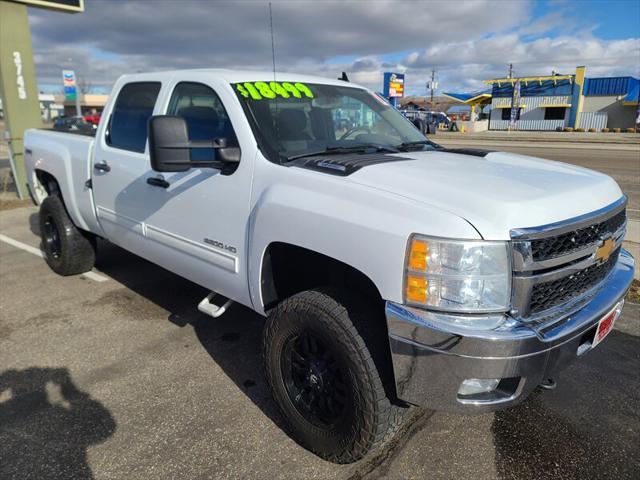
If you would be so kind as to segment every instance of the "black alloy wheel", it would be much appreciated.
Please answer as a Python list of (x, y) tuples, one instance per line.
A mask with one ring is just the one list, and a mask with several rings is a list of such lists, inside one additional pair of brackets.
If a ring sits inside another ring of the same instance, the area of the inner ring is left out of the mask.
[(50, 195), (42, 201), (39, 216), (39, 227), (43, 251), (45, 260), (52, 270), (61, 275), (72, 275), (87, 272), (93, 268), (96, 256), (96, 237), (90, 233), (79, 229), (72, 222), (61, 198), (56, 195)]
[(47, 214), (44, 218), (44, 230), (42, 234), (43, 240), (43, 246), (48, 255), (56, 259), (60, 257), (62, 253), (62, 247), (59, 232), (55, 220), (51, 214)]
[[(325, 459), (338, 463), (349, 463), (359, 460), (370, 450), (379, 446), (397, 430), (407, 409), (391, 402), (385, 387), (393, 380), (383, 369), (391, 362), (384, 318), (380, 317), (379, 302), (353, 292), (327, 287), (321, 287), (298, 293), (281, 301), (269, 314), (263, 337), (263, 354), (266, 376), (275, 400), (285, 420), (288, 433), (301, 445)], [(385, 375), (384, 384), (380, 371)]]
[(348, 409), (349, 393), (351, 389), (345, 367), (337, 358), (336, 354), (328, 347), (327, 343), (311, 331), (306, 331), (301, 334), (290, 338), (285, 345), (281, 361), (282, 375), (289, 398), (300, 414), (313, 424), (321, 428), (331, 429), (340, 423)]

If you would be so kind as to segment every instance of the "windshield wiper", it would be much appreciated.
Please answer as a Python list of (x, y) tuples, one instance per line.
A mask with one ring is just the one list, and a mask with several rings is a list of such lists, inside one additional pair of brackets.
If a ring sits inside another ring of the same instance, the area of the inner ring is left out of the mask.
[(440, 148), (439, 146), (430, 141), (426, 140), (420, 140), (416, 141), (404, 142), (400, 144), (395, 146), (395, 148), (400, 149), (400, 150), (404, 148), (404, 149), (409, 148), (415, 146), (428, 145), (434, 148), (435, 149)]
[(348, 146), (329, 146), (322, 150), (286, 157), (286, 161), (289, 162), (297, 159), (322, 155), (335, 155), (353, 153), (381, 152), (392, 153), (399, 153), (398, 149), (394, 147), (374, 144), (358, 144), (360, 145)]

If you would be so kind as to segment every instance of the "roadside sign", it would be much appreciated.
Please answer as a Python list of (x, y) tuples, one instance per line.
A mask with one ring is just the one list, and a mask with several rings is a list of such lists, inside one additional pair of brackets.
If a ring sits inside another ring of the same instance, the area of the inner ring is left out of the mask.
[(10, 2), (0, 1), (0, 95), (3, 103), (5, 127), (5, 137), (0, 141), (7, 141), (11, 170), (18, 196), (23, 199), (27, 194), (23, 150), (23, 135), (26, 128), (38, 128), (42, 126), (41, 114), (28, 24), (27, 7), (21, 4)]
[(390, 98), (402, 98), (404, 94), (404, 81), (405, 77), (404, 74), (398, 73), (388, 72), (384, 72), (384, 84), (383, 93), (385, 97)]
[[(27, 8), (32, 7), (44, 8), (72, 13), (82, 12), (84, 8), (84, 0), (0, 0), (0, 95), (3, 103), (5, 127), (5, 139), (8, 144), (11, 170), (18, 196), (22, 199), (27, 195), (23, 139), (24, 131), (29, 128), (40, 128), (42, 124), (41, 110), (38, 94)], [(76, 94), (76, 102), (80, 101)]]
[(10, 0), (18, 3), (22, 3), (34, 7), (38, 7), (55, 10), (65, 11), (71, 13), (84, 12), (84, 0)]
[(75, 87), (66, 87), (65, 85), (64, 90), (65, 96), (65, 100), (75, 100), (76, 98), (76, 91)]
[(71, 70), (62, 70), (63, 82), (63, 86), (66, 100), (75, 100), (77, 95), (76, 90), (76, 81), (75, 72)]
[(63, 83), (65, 87), (72, 87), (76, 85), (75, 72), (71, 70), (64, 70), (62, 71), (63, 75)]
[(63, 81), (63, 85), (65, 97), (65, 100), (75, 101), (76, 105), (76, 115), (80, 116), (82, 112), (81, 111), (80, 99), (78, 94), (77, 87), (76, 76), (74, 70), (62, 70)]

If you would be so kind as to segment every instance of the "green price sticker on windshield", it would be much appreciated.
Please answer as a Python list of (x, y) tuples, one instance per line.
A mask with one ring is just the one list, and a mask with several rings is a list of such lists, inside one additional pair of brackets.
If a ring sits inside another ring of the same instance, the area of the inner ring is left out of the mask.
[(301, 99), (306, 98), (314, 98), (314, 94), (307, 85), (299, 82), (292, 83), (290, 82), (278, 82), (273, 81), (269, 82), (247, 82), (234, 84), (239, 94), (246, 98), (251, 98), (252, 100), (273, 99), (277, 97), (288, 99), (293, 98)]

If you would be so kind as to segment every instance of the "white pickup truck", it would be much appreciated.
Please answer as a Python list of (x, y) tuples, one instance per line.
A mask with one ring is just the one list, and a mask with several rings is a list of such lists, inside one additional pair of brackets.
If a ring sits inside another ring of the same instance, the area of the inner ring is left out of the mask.
[(606, 175), (574, 166), (508, 153), (445, 149), (429, 141), (379, 95), (353, 83), (294, 74), (216, 70), (199, 70), (129, 75), (117, 80), (94, 137), (40, 130), (27, 130), (25, 138), (29, 190), (40, 209), (40, 229), (47, 264), (60, 275), (80, 274), (93, 268), (98, 236), (209, 289), (212, 293), (200, 303), (199, 310), (216, 318), (236, 301), (267, 317), (263, 344), (266, 376), (295, 440), (324, 458), (337, 462), (353, 462), (381, 443), (409, 404), (466, 412), (484, 412), (518, 404), (538, 386), (552, 388), (554, 374), (596, 346), (613, 327), (633, 276), (634, 260), (621, 246), (626, 226), (626, 198), (616, 183)]

